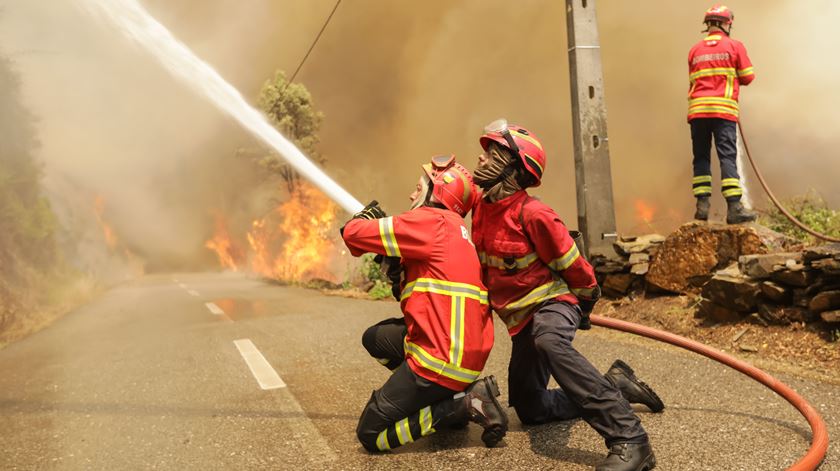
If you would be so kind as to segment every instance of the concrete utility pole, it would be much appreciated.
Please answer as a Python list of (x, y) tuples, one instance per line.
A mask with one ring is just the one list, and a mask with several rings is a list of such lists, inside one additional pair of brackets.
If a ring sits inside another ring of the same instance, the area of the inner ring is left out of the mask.
[(597, 253), (609, 255), (613, 253), (612, 244), (616, 236), (616, 228), (608, 142), (599, 38), (596, 16), (595, 0), (566, 0), (566, 11), (570, 73), (577, 195), (578, 220), (579, 228), (583, 235), (586, 256)]

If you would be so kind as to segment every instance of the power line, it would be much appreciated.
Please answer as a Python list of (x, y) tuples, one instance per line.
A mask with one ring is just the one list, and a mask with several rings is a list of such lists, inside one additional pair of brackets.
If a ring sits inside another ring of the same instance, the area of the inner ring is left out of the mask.
[(313, 50), (326, 28), (342, 0), (337, 0), (332, 10), (326, 19), (318, 34), (315, 38), (311, 45), (294, 72), (287, 82), (286, 87), (294, 81), (297, 75)]

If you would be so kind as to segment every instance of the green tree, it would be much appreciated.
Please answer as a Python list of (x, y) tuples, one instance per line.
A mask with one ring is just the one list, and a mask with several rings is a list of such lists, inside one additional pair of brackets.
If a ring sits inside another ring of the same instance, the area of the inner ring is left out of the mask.
[[(35, 119), (22, 103), (19, 79), (10, 61), (0, 57), (0, 305), (0, 316), (12, 305), (20, 289), (38, 281), (40, 276), (51, 271), (57, 258), (55, 235), (57, 224), (56, 219), (41, 188), (41, 169), (33, 156), (39, 145), (36, 135)], [(5, 318), (0, 317), (0, 326)]]
[[(316, 149), (319, 142), (318, 134), (323, 118), (323, 113), (315, 110), (310, 93), (304, 85), (297, 83), (288, 83), (283, 71), (277, 71), (272, 79), (266, 81), (261, 90), (258, 103), (271, 122), (282, 134), (293, 142), (303, 153), (316, 162), (323, 165), (325, 160)], [(269, 155), (259, 158), (259, 164), (272, 174), (280, 177), (285, 183), (290, 194), (296, 190), (300, 181), (300, 177), (289, 164), (283, 163), (274, 155)]]

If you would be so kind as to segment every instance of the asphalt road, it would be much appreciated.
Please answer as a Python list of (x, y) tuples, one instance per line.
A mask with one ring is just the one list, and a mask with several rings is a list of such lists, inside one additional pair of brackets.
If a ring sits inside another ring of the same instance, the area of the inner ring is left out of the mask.
[[(583, 422), (575, 421), (532, 427), (521, 426), (511, 408), (511, 429), (500, 447), (488, 450), (481, 444), (479, 429), (472, 424), (467, 430), (442, 432), (388, 454), (370, 455), (358, 445), (354, 432), (358, 416), (372, 391), (386, 379), (388, 372), (366, 354), (358, 341), (365, 327), (398, 313), (398, 304), (324, 296), (315, 291), (274, 285), (235, 274), (177, 274), (152, 276), (114, 288), (94, 302), (62, 318), (49, 328), (0, 351), (0, 469), (385, 469), (590, 470), (606, 452), (600, 437)], [(811, 436), (807, 424), (792, 407), (761, 385), (707, 359), (664, 345), (597, 328), (579, 334), (575, 345), (603, 371), (618, 356), (632, 365), (642, 379), (655, 387), (668, 407), (662, 415), (639, 411), (652, 440), (661, 470), (770, 470), (786, 468), (805, 453)], [(833, 438), (840, 437), (840, 386), (777, 374), (819, 409)], [(497, 342), (485, 372), (496, 375), (505, 386), (510, 340), (497, 322)], [(832, 445), (821, 470), (840, 470), (840, 453)], [(242, 356), (251, 343), (258, 352)], [(250, 358), (259, 381), (244, 357)]]

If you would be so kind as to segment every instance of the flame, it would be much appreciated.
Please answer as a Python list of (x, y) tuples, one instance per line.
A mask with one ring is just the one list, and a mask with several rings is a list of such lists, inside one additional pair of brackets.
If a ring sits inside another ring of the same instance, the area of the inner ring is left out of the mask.
[(219, 213), (215, 213), (215, 231), (213, 237), (205, 242), (205, 247), (215, 252), (219, 260), (220, 265), (224, 268), (236, 271), (239, 269), (237, 259), (239, 253), (229, 234), (226, 219)]
[[(251, 227), (245, 236), (248, 242), (248, 256), (237, 256), (228, 249), (234, 247), (226, 228), (222, 232), (217, 220), (216, 235), (204, 245), (218, 253), (221, 266), (238, 270), (248, 269), (253, 272), (269, 278), (298, 282), (317, 277), (335, 282), (336, 278), (329, 268), (337, 248), (334, 243), (335, 225), (338, 209), (333, 202), (311, 185), (302, 184), (291, 195), (290, 199), (272, 210), (267, 215), (252, 222)], [(223, 254), (233, 255), (226, 258)]]
[(655, 212), (655, 208), (651, 205), (641, 199), (636, 199), (634, 204), (637, 216), (640, 220), (649, 225), (653, 219)]
[(94, 197), (94, 211), (96, 219), (102, 231), (107, 246), (112, 254), (117, 254), (122, 258), (128, 268), (136, 276), (142, 276), (145, 272), (145, 261), (136, 255), (128, 248), (121, 244), (112, 226), (105, 220), (104, 215), (106, 204), (104, 197), (101, 194)]
[(105, 201), (102, 195), (97, 195), (94, 200), (94, 208), (97, 221), (101, 228), (107, 245), (113, 251), (117, 246), (118, 241), (113, 229), (104, 219)]

